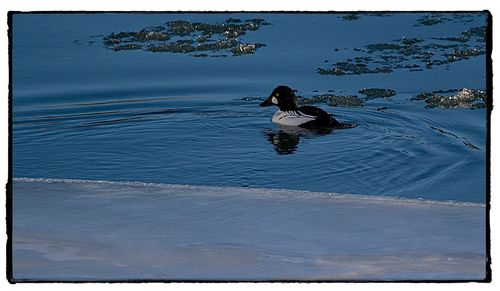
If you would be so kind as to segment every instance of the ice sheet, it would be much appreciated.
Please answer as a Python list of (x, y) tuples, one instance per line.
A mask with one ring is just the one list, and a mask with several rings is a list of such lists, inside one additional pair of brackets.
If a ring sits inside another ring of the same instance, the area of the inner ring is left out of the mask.
[(483, 204), (456, 202), (446, 202), (270, 189), (201, 187), (197, 186), (73, 180), (27, 179), (13, 179), (13, 272), (15, 280), (137, 280), (148, 279), (171, 280), (435, 280), (479, 280), (485, 277), (486, 264), (485, 243), (485, 208)]

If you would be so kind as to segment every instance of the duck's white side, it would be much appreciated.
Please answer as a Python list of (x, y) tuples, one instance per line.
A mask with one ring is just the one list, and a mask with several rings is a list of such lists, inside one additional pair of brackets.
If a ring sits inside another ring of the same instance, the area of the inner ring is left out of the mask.
[(299, 126), (307, 122), (315, 120), (316, 118), (315, 116), (307, 115), (302, 113), (298, 111), (285, 111), (277, 110), (273, 116), (272, 118), (272, 122), (275, 123), (288, 126)]

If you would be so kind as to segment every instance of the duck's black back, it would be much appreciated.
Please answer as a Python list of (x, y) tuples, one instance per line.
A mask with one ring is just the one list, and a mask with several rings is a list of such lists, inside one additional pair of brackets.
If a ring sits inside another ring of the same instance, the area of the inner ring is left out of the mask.
[(316, 116), (317, 118), (313, 121), (308, 122), (301, 125), (301, 127), (307, 127), (330, 126), (334, 127), (336, 126), (340, 126), (341, 124), (336, 120), (332, 117), (325, 111), (320, 108), (312, 106), (300, 106), (298, 109), (301, 113), (312, 116)]

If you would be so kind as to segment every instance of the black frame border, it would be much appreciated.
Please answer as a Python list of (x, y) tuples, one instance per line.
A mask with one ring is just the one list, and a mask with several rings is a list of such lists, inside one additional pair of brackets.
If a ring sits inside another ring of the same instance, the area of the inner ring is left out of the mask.
[[(98, 11), (61, 11), (51, 10), (49, 11), (8, 11), (7, 15), (8, 31), (8, 59), (9, 69), (8, 102), (8, 177), (6, 185), (6, 228), (7, 232), (6, 253), (6, 278), (10, 284), (23, 283), (464, 283), (468, 282), (487, 283), (492, 283), (491, 254), (491, 235), (490, 222), (491, 200), (491, 113), (493, 109), (493, 87), (492, 54), (492, 28), (493, 23), (492, 14), (489, 10), (465, 10), (433, 11), (427, 10), (405, 11), (368, 11), (364, 10), (354, 11), (229, 11)], [(486, 232), (485, 236), (486, 250), (485, 278), (481, 280), (392, 280), (388, 281), (380, 280), (329, 280), (325, 279), (311, 280), (276, 279), (266, 280), (212, 280), (168, 279), (162, 280), (152, 279), (84, 280), (16, 280), (13, 276), (12, 240), (13, 200), (13, 150), (12, 146), (13, 140), (13, 112), (12, 89), (13, 16), (17, 14), (258, 14), (344, 14), (351, 13), (355, 14), (384, 13), (412, 14), (417, 13), (481, 13), (485, 13), (487, 18), (486, 33), (486, 91), (487, 95), (486, 106), (486, 123), (487, 127), (486, 148), (486, 195), (485, 212)]]

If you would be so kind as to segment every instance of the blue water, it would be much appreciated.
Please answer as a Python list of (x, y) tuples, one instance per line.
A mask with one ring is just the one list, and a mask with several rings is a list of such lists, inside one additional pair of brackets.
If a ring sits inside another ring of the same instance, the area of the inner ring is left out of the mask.
[[(487, 24), (484, 13), (470, 14), (469, 21), (448, 21), (430, 26), (415, 26), (416, 20), (426, 13), (395, 13), (384, 17), (362, 14), (358, 20), (347, 21), (337, 14), (16, 14), (13, 18), (12, 82), (13, 88), (13, 177), (52, 178), (154, 182), (180, 184), (277, 188), (443, 200), (484, 202), (486, 193), (486, 109), (426, 109), (424, 101), (409, 101), (416, 93), (456, 88), (486, 89), (486, 59), (484, 55), (422, 71), (399, 70), (392, 73), (337, 76), (316, 74), (316, 68), (359, 55), (354, 49), (370, 44), (388, 42), (405, 37), (426, 38), (456, 36), (467, 29)], [(132, 31), (178, 19), (211, 23), (223, 21), (229, 17), (245, 19), (260, 17), (272, 24), (242, 36), (244, 40), (267, 44), (252, 55), (198, 58), (182, 54), (108, 50), (102, 43), (102, 37), (113, 32)], [(394, 97), (367, 101), (364, 107), (329, 107), (324, 104), (317, 105), (336, 115), (339, 120), (357, 123), (357, 128), (320, 135), (281, 128), (270, 121), (275, 108), (259, 107), (260, 100), (242, 100), (246, 97), (266, 97), (278, 84), (288, 84), (305, 97), (331, 90), (338, 94), (357, 94), (358, 89), (371, 87), (395, 89), (398, 94)], [(295, 140), (285, 153), (274, 146), (282, 138)], [(387, 110), (377, 111), (383, 105)]]

